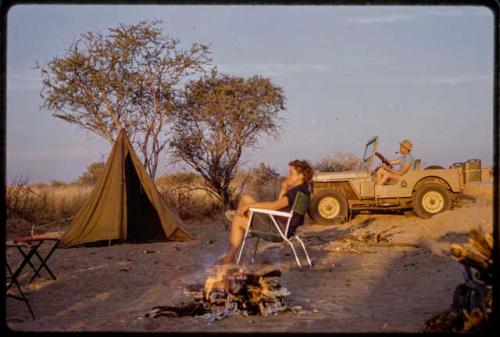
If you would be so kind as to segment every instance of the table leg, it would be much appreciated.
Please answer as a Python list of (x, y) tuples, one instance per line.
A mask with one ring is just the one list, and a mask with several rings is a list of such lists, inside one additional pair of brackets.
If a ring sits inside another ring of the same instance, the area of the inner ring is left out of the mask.
[(33, 281), (36, 276), (38, 276), (42, 268), (46, 267), (45, 268), (52, 278), (54, 280), (56, 280), (56, 277), (52, 272), (46, 263), (55, 250), (59, 243), (59, 241), (57, 241), (52, 247), (52, 248), (45, 258), (44, 260), (40, 255), (39, 255), (37, 251), (35, 251), (35, 255), (38, 257), (41, 262), (40, 266), (35, 270), (35, 272), (28, 283), (29, 284)]
[(35, 317), (28, 299), (26, 297), (20, 286), (18, 281), (15, 277), (16, 273), (12, 273), (11, 267), (7, 264), (7, 260), (6, 262), (6, 266), (11, 278), (12, 279), (11, 284), (15, 284), (20, 294), (19, 296), (12, 294), (8, 294), (7, 292), (10, 287), (10, 286), (7, 288), (6, 293), (6, 297), (10, 297), (16, 299), (24, 301), (26, 305), (27, 305), (33, 320), (35, 319)]
[[(29, 251), (25, 256), (23, 260), (12, 276), (12, 278), (11, 282), (7, 284), (6, 288), (6, 292), (12, 285), (14, 280), (18, 281), (17, 280), (21, 272), (32, 257), (34, 254), (36, 250), (35, 246), (31, 246)], [(6, 265), (8, 265), (7, 262), (6, 260)]]

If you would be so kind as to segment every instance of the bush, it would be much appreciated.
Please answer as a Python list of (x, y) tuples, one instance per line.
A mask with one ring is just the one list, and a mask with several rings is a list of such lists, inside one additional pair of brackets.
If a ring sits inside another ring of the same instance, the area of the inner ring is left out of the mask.
[(76, 182), (83, 185), (95, 185), (98, 179), (103, 172), (106, 164), (105, 162), (95, 162), (87, 166), (86, 170), (81, 176), (77, 178)]
[(234, 198), (237, 199), (240, 194), (249, 193), (255, 196), (260, 201), (268, 201), (275, 200), (278, 196), (280, 188), (280, 176), (275, 169), (261, 162), (257, 167), (252, 167), (246, 172), (242, 171), (238, 171), (232, 185), (232, 189)]
[(91, 188), (78, 185), (51, 186), (43, 184), (29, 185), (27, 177), (17, 177), (12, 184), (8, 185), (6, 191), (7, 228), (9, 232), (26, 233), (27, 228), (34, 228), (52, 223), (59, 225), (67, 224), (80, 208), (87, 198)]
[(183, 220), (190, 219), (200, 219), (206, 217), (213, 217), (221, 211), (221, 203), (217, 197), (212, 193), (208, 189), (203, 178), (198, 174), (190, 172), (178, 172), (163, 176), (157, 179), (156, 186), (167, 203)]
[(27, 185), (28, 181), (28, 177), (24, 176), (18, 176), (13, 179), (13, 183), (7, 186), (6, 191), (6, 212), (7, 218), (20, 218), (31, 222), (34, 212), (38, 207), (38, 199), (36, 196), (34, 191)]
[(315, 170), (323, 172), (339, 172), (359, 169), (362, 163), (360, 159), (352, 153), (346, 152), (337, 152), (332, 156), (328, 156), (319, 160), (314, 166)]
[(66, 185), (66, 183), (58, 180), (51, 180), (50, 185), (53, 187), (61, 187)]

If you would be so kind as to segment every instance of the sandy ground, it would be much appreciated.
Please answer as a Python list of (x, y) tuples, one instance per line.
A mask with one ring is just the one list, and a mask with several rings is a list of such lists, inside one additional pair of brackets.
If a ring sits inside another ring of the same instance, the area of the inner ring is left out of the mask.
[[(24, 303), (9, 298), (6, 302), (7, 325), (13, 330), (32, 331), (164, 331), (307, 332), (419, 332), (426, 320), (450, 306), (454, 289), (463, 279), (461, 265), (451, 258), (448, 249), (449, 242), (466, 243), (468, 230), (475, 228), (492, 231), (492, 185), (480, 184), (466, 188), (468, 204), (428, 219), (421, 219), (414, 216), (385, 214), (360, 214), (348, 223), (336, 226), (304, 225), (299, 230), (316, 265), (313, 269), (298, 270), (288, 246), (260, 246), (256, 264), (269, 264), (282, 270), (281, 284), (292, 293), (287, 298), (288, 305), (300, 305), (304, 310), (265, 317), (235, 315), (209, 325), (202, 317), (184, 317), (180, 318), (160, 317), (146, 323), (138, 318), (157, 305), (175, 305), (192, 301), (182, 291), (185, 285), (203, 282), (217, 258), (222, 255), (227, 247), (227, 235), (223, 223), (189, 223), (185, 226), (198, 237), (195, 241), (180, 243), (176, 242), (114, 245), (110, 247), (57, 249), (50, 261), (50, 266), (57, 276), (55, 281), (47, 277), (40, 278), (25, 288), (37, 320), (32, 320)], [(350, 254), (336, 249), (346, 244), (335, 240), (350, 234), (367, 231), (378, 232), (393, 227), (390, 231), (392, 242), (411, 243), (419, 247), (382, 247), (363, 245), (356, 246), (364, 254)], [(17, 258), (16, 252), (8, 251), (8, 259), (14, 264)]]

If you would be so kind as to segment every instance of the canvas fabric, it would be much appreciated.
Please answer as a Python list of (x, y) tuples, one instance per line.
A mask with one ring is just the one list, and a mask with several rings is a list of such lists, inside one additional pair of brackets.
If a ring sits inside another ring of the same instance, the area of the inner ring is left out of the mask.
[(143, 241), (162, 241), (166, 240), (183, 241), (193, 239), (192, 235), (182, 227), (182, 221), (176, 213), (168, 207), (134, 151), (123, 129), (119, 135), (108, 158), (105, 168), (88, 198), (76, 215), (69, 227), (61, 238), (60, 247), (70, 247), (92, 242), (117, 240), (138, 242)]

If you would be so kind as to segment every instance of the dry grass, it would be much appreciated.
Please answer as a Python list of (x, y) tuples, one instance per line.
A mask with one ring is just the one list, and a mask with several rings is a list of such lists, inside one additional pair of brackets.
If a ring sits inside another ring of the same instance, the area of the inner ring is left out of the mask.
[[(23, 235), (27, 234), (33, 229), (38, 230), (51, 226), (59, 228), (67, 226), (86, 200), (94, 186), (75, 184), (28, 184), (27, 179), (20, 177), (7, 187), (6, 193), (7, 227), (8, 232)], [(199, 219), (218, 215), (220, 208), (220, 203), (217, 198), (206, 191), (199, 188), (199, 181), (193, 180), (179, 179), (178, 175), (171, 175), (166, 179), (160, 180), (157, 184), (160, 192), (170, 206), (184, 219)]]
[[(28, 184), (28, 179), (20, 177), (6, 188), (7, 229), (9, 233), (27, 234), (32, 229), (40, 229), (51, 226), (61, 229), (68, 225), (73, 217), (84, 203), (94, 186), (75, 184)], [(159, 191), (169, 206), (184, 220), (196, 220), (219, 217), (222, 213), (223, 207), (221, 202), (213, 193), (208, 190), (202, 177), (193, 173), (180, 172), (160, 177), (156, 182)], [(260, 167), (248, 172), (239, 173), (233, 183), (231, 188), (236, 198), (240, 192), (251, 193), (260, 200), (273, 200), (277, 196), (279, 184), (279, 176), (265, 167)]]
[(25, 233), (32, 228), (43, 227), (51, 224), (63, 225), (67, 224), (78, 210), (83, 204), (93, 187), (78, 185), (72, 185), (53, 186), (40, 184), (34, 185), (29, 185), (21, 179), (12, 184), (7, 186), (6, 193), (7, 225), (8, 232)]
[(54, 187), (54, 186), (35, 187), (31, 189), (43, 200), (44, 208), (47, 211), (46, 218), (53, 218), (50, 220), (56, 220), (65, 219), (74, 215), (83, 204), (89, 195), (93, 188), (92, 186), (73, 184)]

